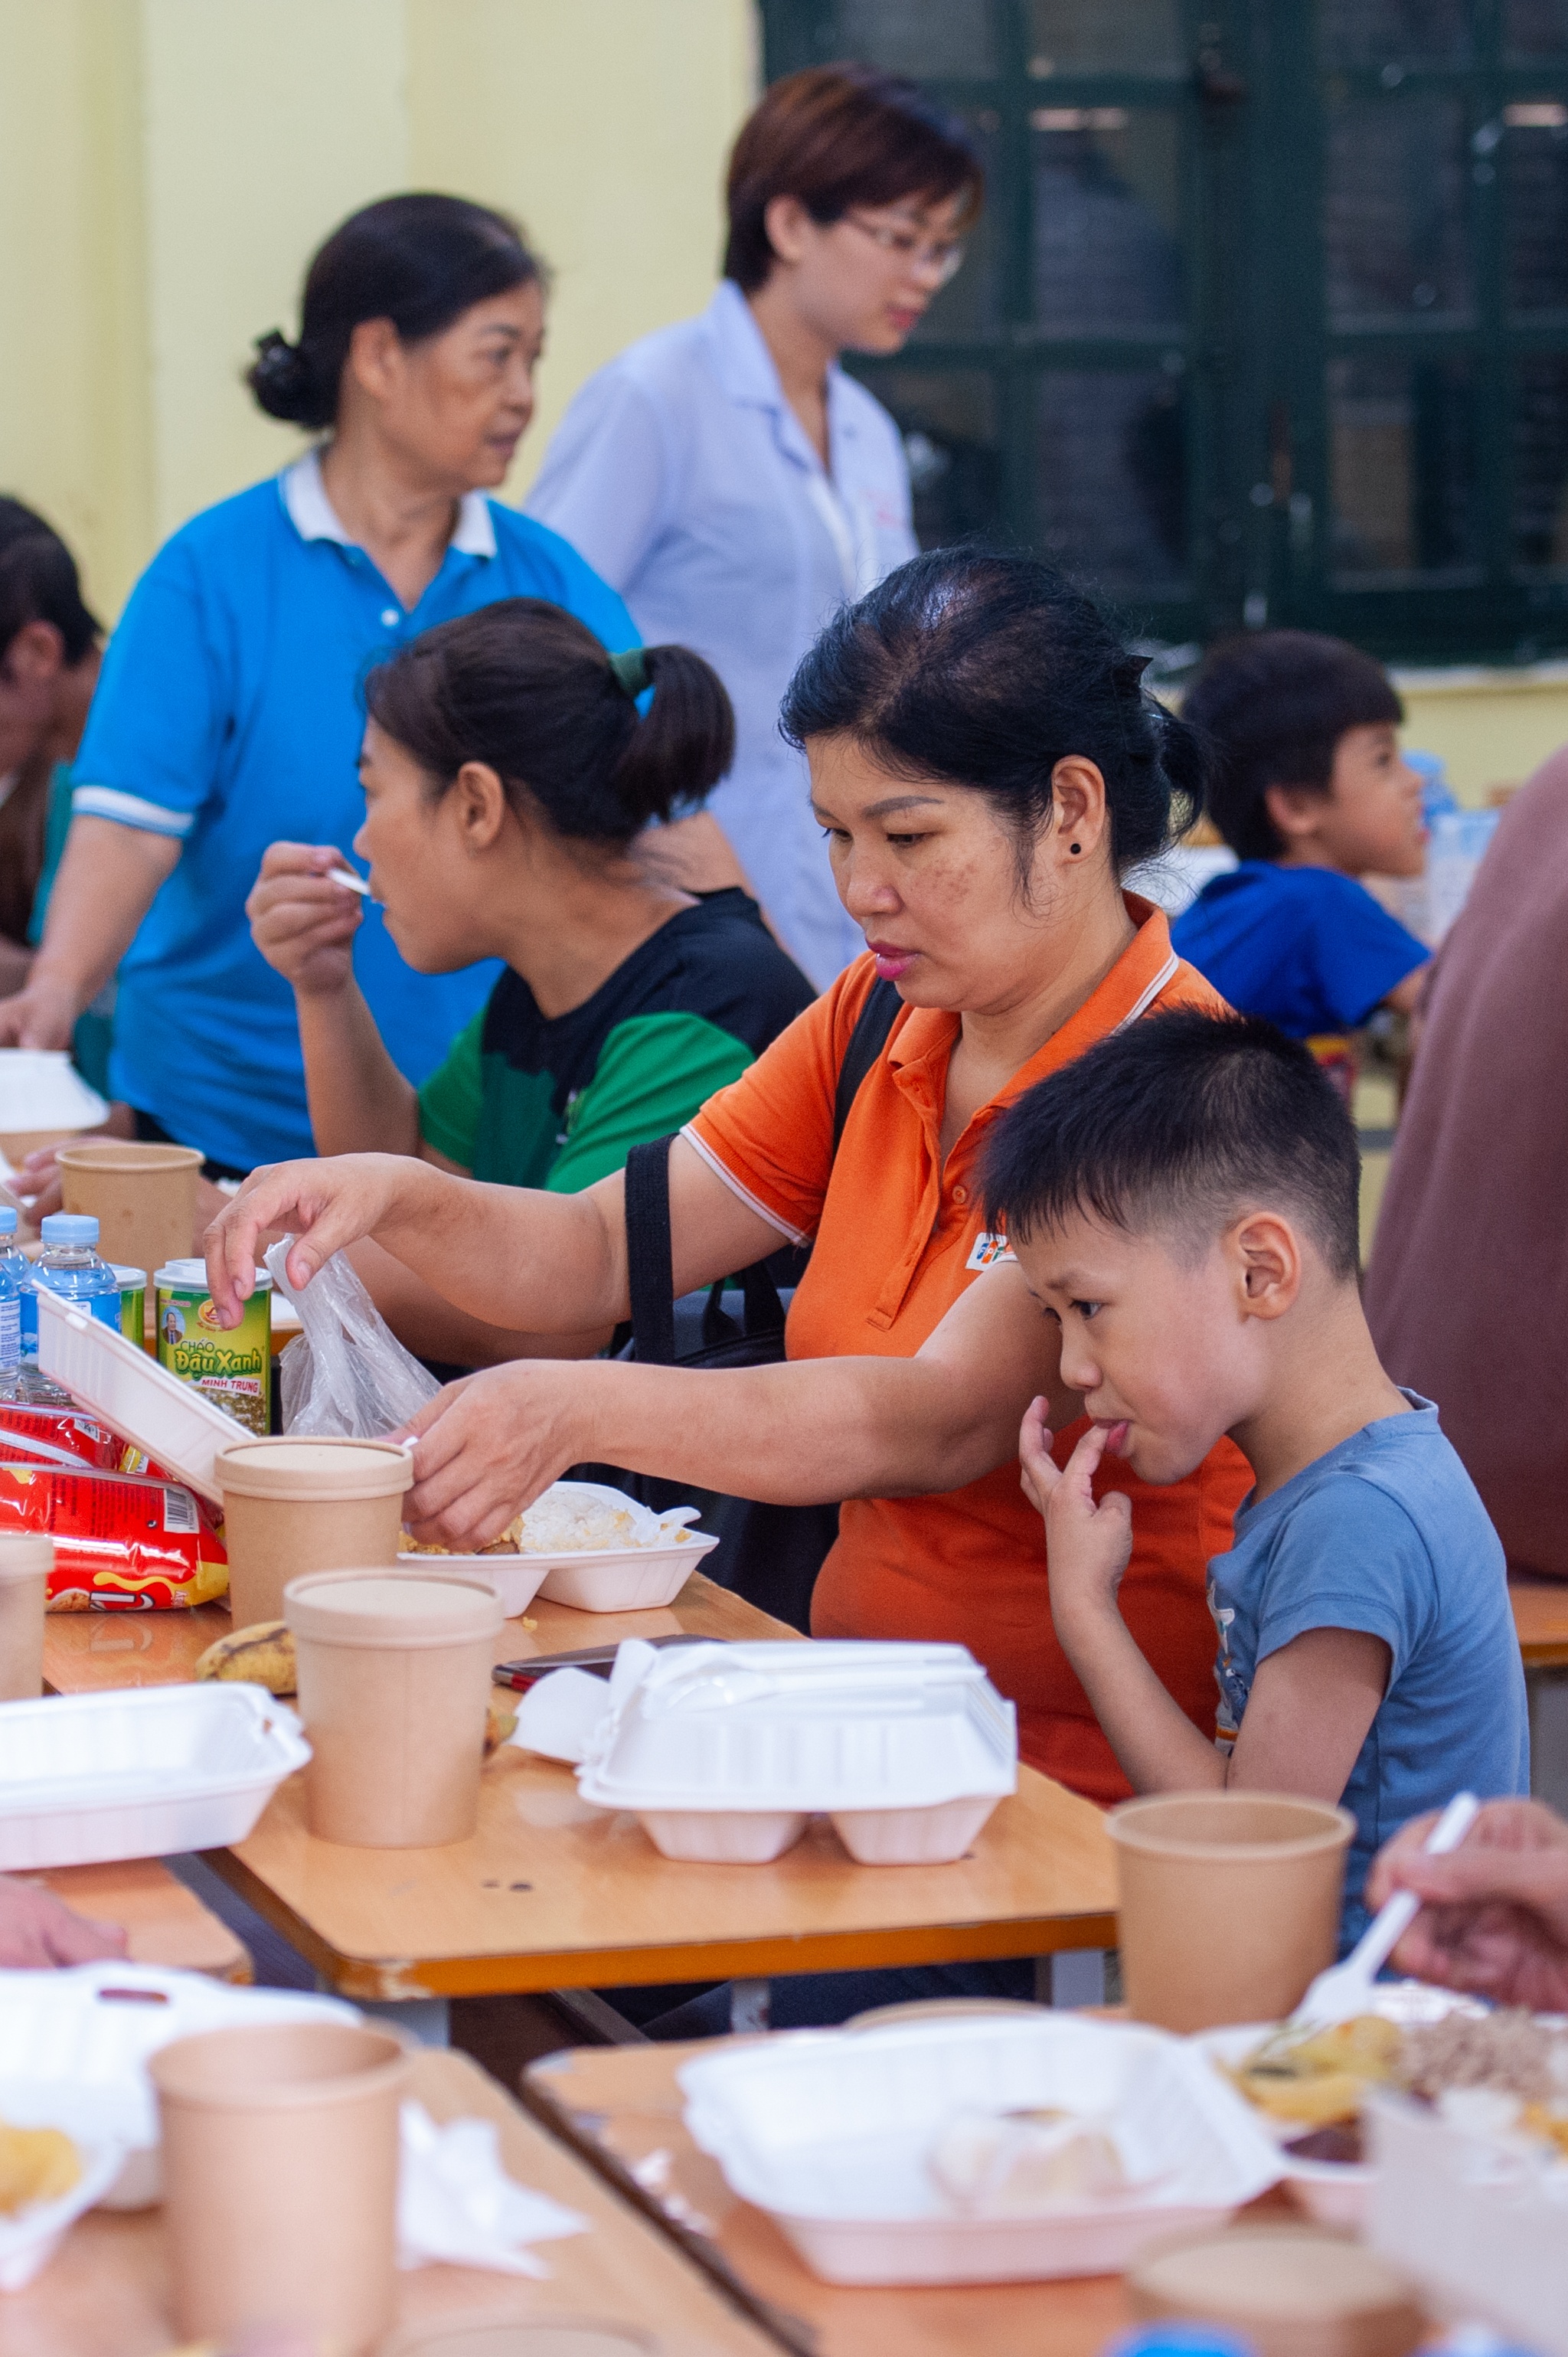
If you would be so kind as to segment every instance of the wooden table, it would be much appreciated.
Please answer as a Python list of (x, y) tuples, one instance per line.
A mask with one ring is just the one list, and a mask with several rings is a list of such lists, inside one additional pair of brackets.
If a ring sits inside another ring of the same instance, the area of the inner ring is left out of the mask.
[(1568, 1583), (1515, 1577), (1509, 1580), (1509, 1594), (1523, 1661), (1527, 1669), (1568, 1668)]
[[(1120, 2276), (974, 2287), (852, 2287), (826, 2284), (811, 2275), (768, 2216), (730, 2192), (717, 2163), (698, 2150), (685, 2129), (676, 2072), (685, 2058), (716, 2050), (711, 2040), (700, 2046), (651, 2045), (566, 2050), (534, 2063), (525, 2075), (522, 2099), (554, 2132), (570, 2140), (629, 2198), (641, 2201), (693, 2259), (763, 2303), (781, 2338), (802, 2357), (954, 2357), (970, 2351), (1000, 2357), (1096, 2357), (1113, 2335), (1135, 2321)], [(1248, 2213), (1300, 2215), (1279, 2192), (1264, 2196)]]
[(133, 1962), (201, 1973), (222, 1981), (245, 1984), (252, 1979), (252, 1959), (241, 1941), (157, 1860), (133, 1860), (52, 1869), (34, 1877), (81, 1915), (120, 1926), (128, 1935), (128, 1956)]
[[(450, 2266), (435, 2266), (398, 2276), (399, 2326), (482, 2314), (488, 2318), (591, 2323), (641, 2335), (650, 2357), (775, 2357), (779, 2343), (730, 2295), (580, 2159), (520, 2110), (484, 2073), (458, 2055), (421, 2052), (415, 2060), (413, 2093), (438, 2120), (478, 2115), (493, 2119), (499, 2129), (503, 2164), (513, 2178), (585, 2215), (590, 2232), (536, 2247), (551, 2273), (545, 2282)], [(25, 2291), (1, 2296), (6, 2357), (150, 2357), (169, 2351), (176, 2336), (168, 2312), (163, 2212), (92, 2213), (75, 2225), (54, 2260)]]
[[(507, 1746), (485, 1770), (479, 1830), (471, 1841), (437, 1849), (376, 1852), (324, 1844), (306, 1832), (299, 1777), (279, 1790), (251, 1838), (209, 1863), (344, 1995), (367, 2002), (709, 1980), (1103, 1949), (1114, 1943), (1114, 1868), (1100, 1811), (1026, 1768), (965, 1859), (943, 1867), (867, 1868), (854, 1865), (823, 1824), (771, 1867), (678, 1865), (660, 1857), (634, 1821), (582, 1803), (569, 1769)], [(227, 1619), (216, 1607), (189, 1614), (51, 1617), (45, 1674), (59, 1691), (182, 1678)], [(669, 1610), (610, 1616), (540, 1604), (501, 1631), (497, 1659), (679, 1631), (729, 1638), (786, 1632), (698, 1573)]]

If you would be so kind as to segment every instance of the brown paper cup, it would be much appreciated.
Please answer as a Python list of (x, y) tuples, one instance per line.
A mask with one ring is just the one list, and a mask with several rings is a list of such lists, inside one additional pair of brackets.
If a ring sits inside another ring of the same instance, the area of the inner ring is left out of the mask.
[(143, 1268), (150, 1276), (167, 1261), (188, 1257), (197, 1249), (198, 1185), (203, 1157), (199, 1149), (180, 1146), (97, 1140), (64, 1147), (59, 1154), (63, 1208), (99, 1219), (101, 1255), (113, 1265)]
[(373, 1569), (320, 1574), (289, 1583), (283, 1609), (295, 1640), (298, 1709), (313, 1750), (305, 1776), (309, 1831), (324, 1840), (370, 1847), (435, 1846), (467, 1839), (477, 1826), (486, 1717), (496, 1636), (504, 1624), (500, 1600), (482, 1582), (419, 1570)]
[(396, 1565), (403, 1496), (413, 1480), (412, 1458), (401, 1448), (372, 1441), (276, 1437), (242, 1441), (219, 1452), (213, 1462), (223, 1494), (231, 1605), (236, 1628), (282, 1618), (284, 1588), (293, 1578), (314, 1571)]
[(1181, 2032), (1280, 2018), (1292, 2011), (1316, 1974), (1335, 1960), (1347, 1848), (1357, 1824), (1349, 1811), (1295, 1797), (1255, 1792), (1152, 1795), (1120, 1805), (1106, 1820), (1118, 1857), (1120, 1952), (1126, 2000), (1134, 2018)]
[(37, 1698), (42, 1691), (44, 1635), (48, 1578), (54, 1561), (53, 1541), (41, 1534), (0, 1534), (0, 1701)]
[(153, 2055), (146, 2065), (158, 2094), (162, 2133), (166, 2241), (177, 2327), (182, 2338), (231, 2344), (242, 2335), (267, 2329), (297, 2331), (317, 2348), (357, 2353), (374, 2347), (393, 2321), (399, 2105), (412, 2063), (399, 2040), (387, 2033), (346, 2023), (309, 2022), (235, 2029), (178, 2040)]

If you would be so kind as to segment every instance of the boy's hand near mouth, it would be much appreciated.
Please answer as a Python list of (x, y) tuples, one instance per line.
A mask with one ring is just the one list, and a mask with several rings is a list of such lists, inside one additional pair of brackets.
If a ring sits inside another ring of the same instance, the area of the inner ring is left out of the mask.
[[(1397, 1825), (1466, 1787), (1489, 1795), (1528, 1791), (1528, 1744), (1522, 1679), (1499, 1543), (1431, 1404), (1396, 1387), (1377, 1359), (1358, 1291), (1358, 1148), (1348, 1114), (1306, 1049), (1258, 1021), (1178, 1011), (1129, 1025), (1022, 1095), (994, 1126), (985, 1171), (988, 1224), (1005, 1232), (1030, 1291), (1060, 1337), (1059, 1380), (1093, 1421), (1064, 1466), (1055, 1462), (1044, 1400), (1033, 1402), (1019, 1434), (1023, 1482), (1045, 1520), (1050, 1609), (1057, 1635), (1134, 1792), (1233, 1788), (1346, 1802), (1359, 1821), (1348, 1868), (1348, 1938), (1359, 1929), (1360, 1889), (1375, 1851)], [(1242, 1450), (1257, 1480), (1236, 1516), (1232, 1545), (1208, 1563), (1208, 1605), (1218, 1639), (1216, 1717), (1198, 1726), (1162, 1684), (1122, 1617), (1117, 1594), (1132, 1549), (1131, 1505), (1114, 1487), (1096, 1500), (1094, 1480), (1108, 1453), (1122, 1458), (1144, 1484), (1182, 1482), (1224, 1435)]]

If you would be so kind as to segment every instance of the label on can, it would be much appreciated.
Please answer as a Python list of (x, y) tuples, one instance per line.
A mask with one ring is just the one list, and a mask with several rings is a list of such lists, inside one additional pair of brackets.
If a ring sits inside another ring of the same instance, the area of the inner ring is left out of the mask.
[(160, 1278), (156, 1288), (157, 1361), (177, 1378), (194, 1385), (248, 1430), (263, 1437), (270, 1431), (271, 1372), (270, 1286), (260, 1286), (245, 1305), (241, 1325), (227, 1331), (220, 1326), (210, 1295), (199, 1285), (167, 1284)]
[(145, 1281), (133, 1285), (128, 1280), (121, 1285), (119, 1327), (122, 1334), (139, 1348), (145, 1347)]

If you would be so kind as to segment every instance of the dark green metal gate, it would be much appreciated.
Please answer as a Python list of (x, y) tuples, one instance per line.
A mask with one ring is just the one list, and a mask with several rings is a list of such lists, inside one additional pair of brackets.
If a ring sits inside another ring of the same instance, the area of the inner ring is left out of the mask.
[(763, 0), (769, 79), (810, 62), (855, 56), (915, 76), (968, 118), (986, 156), (991, 203), (969, 262), (897, 361), (855, 363), (905, 427), (925, 542), (983, 535), (1048, 553), (1115, 599), (1139, 630), (1168, 646), (1266, 621), (1329, 629), (1404, 660), (1527, 659), (1568, 649), (1568, 0)]

